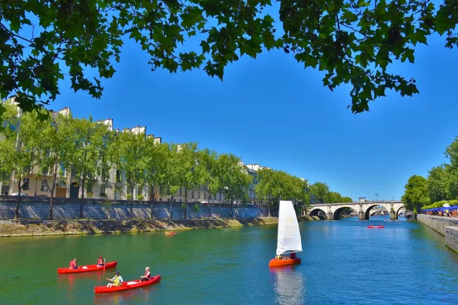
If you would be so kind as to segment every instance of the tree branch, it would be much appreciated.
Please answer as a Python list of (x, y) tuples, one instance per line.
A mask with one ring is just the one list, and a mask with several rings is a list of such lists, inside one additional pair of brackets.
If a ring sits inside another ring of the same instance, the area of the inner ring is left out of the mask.
[(10, 35), (23, 40), (29, 42), (31, 44), (33, 44), (33, 41), (24, 37), (21, 36), (15, 33), (9, 29), (2, 23), (0, 23), (0, 26), (6, 30)]

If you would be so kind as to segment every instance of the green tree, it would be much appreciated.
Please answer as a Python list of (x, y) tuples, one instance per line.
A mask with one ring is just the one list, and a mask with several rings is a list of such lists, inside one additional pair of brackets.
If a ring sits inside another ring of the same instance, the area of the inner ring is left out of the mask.
[(165, 179), (166, 172), (167, 168), (167, 158), (169, 154), (168, 149), (168, 145), (160, 143), (155, 143), (154, 138), (150, 136), (146, 140), (146, 157), (145, 161), (146, 165), (146, 184), (150, 187), (153, 198), (151, 198), (151, 219), (155, 218), (154, 217), (153, 212), (153, 203), (155, 200), (156, 188), (158, 191), (161, 184)]
[(158, 172), (157, 179), (157, 185), (161, 194), (164, 195), (169, 195), (172, 197), (170, 199), (169, 216), (172, 221), (173, 217), (173, 204), (174, 198), (181, 186), (181, 170), (180, 159), (178, 155), (178, 145), (171, 143), (172, 144), (166, 143), (160, 145), (161, 153), (163, 158), (161, 170)]
[(354, 200), (350, 197), (342, 197), (342, 203), (352, 203), (353, 201)]
[(320, 182), (317, 182), (312, 185), (311, 184), (310, 190), (311, 196), (313, 196), (315, 204), (316, 203), (329, 203), (330, 201), (330, 191), (328, 186), (324, 183)]
[[(106, 149), (108, 144), (106, 141), (109, 136), (110, 131), (106, 125), (92, 121), (91, 117), (88, 119), (83, 119), (71, 118), (71, 127), (73, 131), (71, 140), (74, 149), (70, 150), (68, 158), (70, 159), (72, 171), (79, 183), (81, 190), (82, 198), (84, 198), (84, 194), (87, 181), (91, 180), (95, 180), (99, 177), (103, 178), (103, 169), (107, 160), (102, 158)], [(80, 210), (80, 218), (83, 218), (83, 201), (81, 201)]]
[(242, 202), (246, 202), (247, 198), (247, 190), (252, 180), (251, 176), (249, 175), (241, 164), (241, 159), (233, 154), (219, 154), (213, 168), (212, 174), (213, 178), (210, 184), (210, 189), (212, 193), (220, 193), (220, 199), (222, 194), (224, 196), (224, 200), (229, 202), (231, 206), (231, 217), (234, 217), (234, 201), (238, 200), (242, 200)]
[[(293, 200), (297, 199), (302, 195), (299, 195), (299, 190), (296, 178), (282, 171), (273, 170), (271, 169), (265, 168), (258, 171), (258, 183), (255, 188), (256, 192), (261, 198), (267, 202), (269, 209), (268, 215), (271, 215), (270, 209), (278, 206), (280, 200)], [(304, 200), (307, 200), (307, 196), (306, 198), (304, 194)]]
[(294, 197), (296, 198), (299, 205), (300, 210), (300, 215), (306, 215), (307, 211), (307, 208), (310, 204), (310, 186), (308, 182), (308, 180), (304, 180), (296, 177), (293, 177), (295, 185), (295, 193)]
[(428, 181), (428, 191), (431, 202), (435, 202), (443, 200), (446, 200), (450, 198), (450, 175), (448, 170), (449, 166), (447, 165), (443, 165), (434, 167), (428, 172), (429, 174), (427, 179)]
[(180, 183), (180, 187), (184, 187), (184, 197), (185, 199), (182, 205), (184, 214), (184, 219), (188, 218), (187, 217), (187, 199), (189, 190), (201, 185), (205, 183), (205, 176), (201, 175), (205, 173), (203, 165), (199, 162), (198, 153), (197, 143), (186, 143), (178, 145), (178, 150), (176, 156), (178, 159), (178, 168)]
[(450, 159), (451, 166), (453, 169), (458, 171), (458, 135), (449, 146), (448, 145), (445, 151), (445, 154), (448, 159)]
[(405, 190), (404, 194), (401, 199), (405, 206), (406, 210), (414, 210), (418, 213), (422, 212), (421, 211), (421, 207), (430, 203), (430, 200), (428, 196), (428, 179), (418, 175), (414, 175), (409, 178), (407, 183), (405, 186)]
[(334, 192), (330, 191), (329, 196), (330, 200), (329, 198), (329, 203), (342, 203), (343, 201), (343, 199), (340, 193), (336, 192)]
[(230, 163), (231, 167), (229, 169), (228, 178), (225, 182), (226, 185), (223, 189), (224, 199), (230, 201), (231, 207), (231, 217), (235, 218), (234, 209), (234, 204), (236, 200), (240, 200), (244, 204), (246, 204), (248, 200), (248, 187), (252, 182), (252, 178), (245, 170), (240, 163), (240, 158), (236, 157), (239, 161)]
[[(208, 203), (211, 199), (211, 195), (215, 194), (219, 191), (217, 175), (215, 174), (218, 157), (218, 154), (214, 151), (209, 149), (205, 149), (198, 152), (198, 161), (200, 165), (198, 169), (199, 171), (199, 175), (201, 178), (205, 187), (205, 191), (207, 192)], [(209, 211), (209, 217), (211, 217), (210, 205), (208, 209)]]
[(33, 171), (37, 161), (38, 152), (35, 146), (36, 140), (40, 135), (40, 131), (43, 127), (43, 122), (37, 120), (38, 114), (34, 112), (23, 114), (20, 108), (11, 101), (5, 104), (6, 112), (3, 117), (3, 124), (5, 127), (0, 134), (0, 158), (3, 164), (3, 171), (8, 170), (10, 175), (4, 175), (9, 177), (13, 171), (14, 181), (17, 183), (18, 195), (16, 199), (15, 220), (19, 218), (19, 210), (22, 188), (30, 183), (30, 176)]
[(136, 133), (129, 130), (118, 133), (114, 138), (114, 140), (110, 148), (116, 168), (124, 173), (126, 182), (130, 196), (130, 216), (132, 219), (133, 213), (133, 208), (134, 192), (137, 187), (144, 185), (147, 181), (147, 152), (148, 152), (145, 133), (140, 132)]
[(53, 205), (56, 188), (58, 182), (63, 180), (66, 172), (71, 166), (71, 160), (69, 156), (73, 148), (72, 138), (73, 130), (71, 126), (71, 118), (70, 116), (58, 113), (54, 113), (50, 121), (45, 121), (45, 127), (38, 139), (37, 146), (39, 153), (39, 161), (40, 175), (45, 178), (43, 180), (50, 194), (49, 218), (53, 220)]
[[(433, 34), (445, 35), (445, 47), (452, 48), (458, 45), (456, 22), (458, 14), (454, 1), (443, 0), (437, 3), (421, 0), (397, 1), (359, 1), (353, 0), (331, 1), (312, 0), (304, 1), (283, 0), (274, 2), (268, 0), (238, 1), (139, 1), (129, 0), (117, 1), (95, 0), (90, 2), (29, 0), (25, 1), (3, 1), (0, 5), (0, 52), (4, 68), (0, 73), (0, 99), (18, 93), (18, 102), (23, 110), (29, 111), (38, 105), (45, 105), (56, 99), (63, 79), (69, 79), (73, 89), (86, 91), (95, 98), (100, 98), (103, 89), (101, 79), (112, 77), (115, 72), (114, 63), (120, 61), (121, 49), (125, 39), (134, 39), (149, 56), (152, 70), (159, 68), (174, 72), (203, 67), (208, 75), (223, 78), (224, 68), (244, 55), (254, 58), (264, 50), (282, 49), (306, 67), (314, 68), (325, 72), (323, 83), (332, 90), (338, 86), (347, 83), (351, 85), (351, 110), (356, 113), (370, 109), (368, 102), (385, 95), (387, 89), (395, 90), (403, 96), (418, 93), (415, 81), (391, 72), (389, 66), (394, 62), (415, 62), (415, 49), (418, 44), (427, 44), (428, 37)], [(200, 41), (199, 47), (179, 48), (190, 37)], [(278, 7), (278, 16), (270, 16), (265, 10)]]

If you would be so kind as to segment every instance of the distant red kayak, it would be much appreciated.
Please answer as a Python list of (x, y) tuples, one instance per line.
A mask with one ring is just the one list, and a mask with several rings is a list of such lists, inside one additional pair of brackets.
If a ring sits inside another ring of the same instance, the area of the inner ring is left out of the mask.
[(370, 225), (366, 227), (372, 229), (378, 228), (380, 229), (383, 228), (385, 227), (383, 225), (373, 226), (375, 225)]
[(97, 286), (93, 289), (96, 294), (107, 293), (122, 291), (134, 289), (154, 284), (160, 282), (161, 279), (161, 275), (156, 275), (149, 280), (147, 281), (141, 281), (140, 279), (136, 280), (132, 280), (127, 282), (123, 282), (121, 286), (114, 286), (110, 287), (104, 286)]
[(76, 273), (87, 272), (95, 271), (113, 268), (116, 267), (117, 263), (116, 261), (113, 262), (108, 262), (104, 265), (106, 266), (97, 267), (97, 264), (93, 265), (78, 266), (78, 269), (60, 268), (57, 269), (57, 273), (60, 274)]

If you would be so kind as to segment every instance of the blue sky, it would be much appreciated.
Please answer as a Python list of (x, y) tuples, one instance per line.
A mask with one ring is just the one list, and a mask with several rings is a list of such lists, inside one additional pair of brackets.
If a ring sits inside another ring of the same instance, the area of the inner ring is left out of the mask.
[(322, 84), (323, 73), (310, 69), (305, 70), (294, 60), (293, 56), (282, 51), (266, 52), (256, 59), (245, 58), (227, 67), (223, 82), (200, 71), (172, 74), (166, 71), (151, 71), (147, 64), (148, 58), (134, 42), (127, 42), (124, 47), (121, 62), (115, 66), (117, 72), (113, 78), (102, 82), (105, 88), (102, 100), (95, 100), (85, 93), (73, 93), (67, 81), (62, 84), (61, 95), (51, 108), (58, 109), (68, 106), (76, 117), (92, 116), (96, 119), (113, 118), (115, 128), (147, 126), (147, 132), (162, 137), (165, 142), (198, 142), (200, 148), (212, 148), (220, 153), (230, 152), (242, 158), (245, 163), (256, 163), (306, 178), (311, 182), (326, 182), (331, 189), (355, 200), (362, 196), (372, 199), (378, 198), (388, 200), (401, 198), (408, 178), (415, 174), (426, 176), (429, 169), (447, 161), (443, 152), (458, 134), (457, 71), (456, 50), (444, 49), (444, 39), (436, 37), (429, 39), (429, 46), (418, 47), (415, 64), (396, 64), (392, 69), (408, 78), (416, 78), (420, 94), (410, 98), (393, 93), (370, 104), (370, 112), (354, 115), (346, 107), (350, 104), (349, 87), (340, 87), (332, 92)]

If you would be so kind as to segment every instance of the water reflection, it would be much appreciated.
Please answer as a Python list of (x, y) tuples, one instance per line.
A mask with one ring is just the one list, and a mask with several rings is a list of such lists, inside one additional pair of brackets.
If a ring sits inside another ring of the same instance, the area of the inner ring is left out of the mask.
[(102, 277), (105, 275), (103, 271), (100, 271), (96, 272), (77, 273), (63, 274), (59, 274), (58, 277), (58, 286), (65, 285), (68, 287), (68, 291), (72, 291), (75, 287), (75, 282), (80, 281), (90, 280), (92, 281), (96, 280), (99, 282), (104, 279), (106, 278)]
[[(59, 274), (58, 277), (57, 283), (60, 288), (67, 291), (66, 296), (68, 300), (73, 300), (77, 299), (78, 293), (74, 291), (78, 284), (78, 283), (82, 283), (99, 282), (104, 279), (104, 274), (102, 270), (97, 272), (78, 273), (68, 274)], [(65, 288), (62, 287), (67, 287)]]
[(298, 270), (294, 270), (300, 266), (295, 265), (287, 266), (273, 268), (269, 268), (271, 275), (275, 292), (276, 304), (304, 304), (305, 302), (306, 289), (305, 280), (303, 274)]

